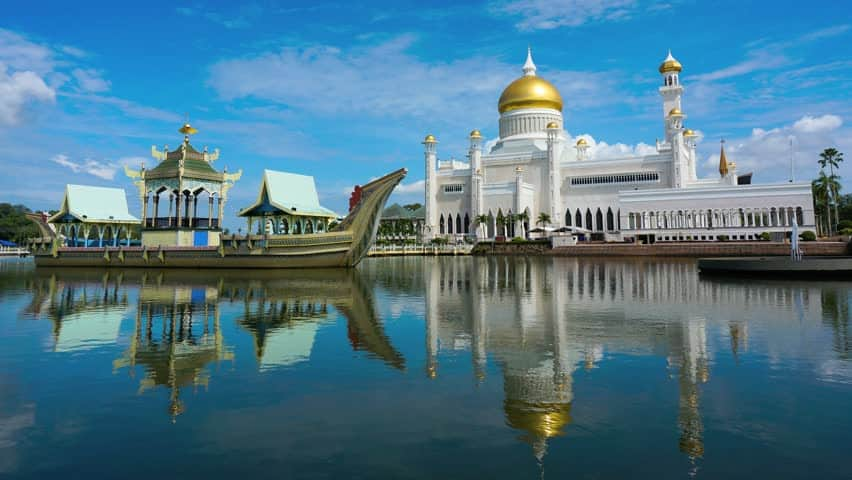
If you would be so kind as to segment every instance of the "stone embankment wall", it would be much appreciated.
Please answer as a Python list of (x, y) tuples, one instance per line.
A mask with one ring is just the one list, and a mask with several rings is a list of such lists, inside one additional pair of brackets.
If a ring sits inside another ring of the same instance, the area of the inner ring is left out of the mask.
[[(684, 243), (633, 244), (613, 243), (600, 243), (582, 244), (553, 248), (544, 243), (510, 243), (482, 243), (477, 245), (472, 253), (476, 255), (502, 254), (511, 255), (597, 256), (655, 256), (678, 257), (780, 256), (789, 255), (791, 246), (787, 243), (775, 242), (730, 242)], [(850, 254), (849, 245), (841, 242), (800, 242), (801, 248), (805, 256), (841, 256)]]

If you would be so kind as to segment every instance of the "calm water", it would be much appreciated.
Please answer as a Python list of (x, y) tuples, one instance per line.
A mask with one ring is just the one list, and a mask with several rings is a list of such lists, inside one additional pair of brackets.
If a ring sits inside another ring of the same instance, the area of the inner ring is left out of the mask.
[(0, 260), (0, 478), (38, 478), (67, 473), (90, 478), (497, 478), (685, 478), (850, 478), (852, 434), (852, 368), (850, 332), (852, 283), (699, 278), (693, 261), (651, 261), (497, 258), (368, 259), (356, 271), (230, 272), (35, 270), (29, 261)]

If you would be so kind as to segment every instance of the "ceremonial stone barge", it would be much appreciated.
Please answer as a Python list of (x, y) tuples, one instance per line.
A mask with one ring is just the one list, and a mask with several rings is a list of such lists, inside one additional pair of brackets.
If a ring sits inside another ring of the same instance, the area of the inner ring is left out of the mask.
[[(39, 225), (41, 236), (29, 244), (37, 266), (189, 268), (278, 268), (353, 267), (364, 257), (375, 239), (382, 210), (390, 194), (408, 172), (400, 169), (356, 188), (351, 197), (349, 214), (334, 225), (336, 214), (320, 205), (312, 177), (284, 172), (265, 171), (256, 202), (238, 213), (247, 220), (248, 229), (245, 235), (226, 234), (221, 228), (228, 191), (243, 173), (218, 172), (212, 165), (220, 152), (197, 151), (190, 143), (190, 136), (198, 132), (187, 123), (179, 130), (185, 137), (178, 150), (152, 148), (152, 155), (160, 162), (153, 169), (125, 170), (139, 190), (142, 209), (142, 221), (129, 213), (123, 189), (72, 185), (68, 186), (59, 212), (51, 216), (32, 214), (29, 218)], [(163, 203), (168, 198), (167, 216)]]

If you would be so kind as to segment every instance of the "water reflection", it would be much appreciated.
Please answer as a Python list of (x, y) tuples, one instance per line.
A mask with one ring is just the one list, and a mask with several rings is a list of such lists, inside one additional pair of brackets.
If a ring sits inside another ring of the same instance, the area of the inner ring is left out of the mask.
[[(591, 371), (605, 354), (663, 354), (678, 386), (676, 421), (679, 431), (678, 449), (690, 459), (696, 473), (695, 461), (705, 455), (701, 399), (702, 386), (711, 381), (714, 349), (708, 340), (708, 323), (726, 327), (731, 355), (737, 364), (749, 345), (749, 318), (770, 318), (773, 328), (801, 328), (801, 322), (821, 318), (834, 329), (834, 349), (840, 359), (847, 359), (850, 291), (847, 283), (813, 284), (774, 282), (748, 283), (732, 279), (699, 279), (693, 261), (609, 261), (574, 259), (545, 260), (509, 257), (480, 259), (437, 259), (420, 263), (397, 259), (394, 268), (372, 262), (363, 268), (384, 287), (393, 289), (400, 271), (421, 280), (426, 304), (426, 375), (433, 379), (440, 374), (441, 351), (471, 350), (472, 372), (477, 382), (485, 380), (488, 360), (498, 364), (503, 376), (505, 421), (531, 446), (535, 457), (541, 462), (551, 438), (563, 436), (572, 422), (573, 376), (578, 366)], [(778, 335), (785, 342), (790, 337)]]
[[(660, 451), (671, 451), (693, 476), (711, 460), (724, 464), (725, 435), (741, 427), (723, 427), (725, 416), (769, 415), (765, 400), (736, 396), (744, 379), (773, 375), (805, 392), (815, 388), (813, 381), (845, 387), (852, 385), (849, 326), (852, 295), (849, 283), (792, 282), (698, 277), (693, 261), (494, 258), (396, 258), (366, 261), (356, 270), (280, 272), (87, 271), (38, 269), (26, 279), (31, 298), (22, 303), (24, 317), (50, 320), (52, 356), (93, 356), (108, 350), (114, 373), (133, 376), (140, 393), (156, 390), (168, 393), (167, 413), (174, 419), (186, 409), (181, 393), (225, 383), (224, 395), (238, 395), (242, 387), (224, 377), (257, 378), (252, 384), (260, 403), (277, 404), (281, 392), (272, 387), (292, 372), (317, 377), (328, 384), (361, 382), (377, 392), (373, 400), (390, 402), (414, 389), (425, 406), (452, 394), (444, 390), (466, 385), (495, 399), (488, 408), (501, 417), (487, 426), (502, 431), (529, 462), (556, 462), (609, 429), (625, 439), (651, 422), (666, 424), (651, 441)], [(620, 369), (636, 372), (656, 387), (626, 402), (627, 380), (611, 373)], [(299, 384), (323, 406), (341, 402), (336, 390)], [(427, 439), (436, 419), (409, 418), (411, 430)], [(458, 433), (460, 450), (478, 445), (477, 430)], [(390, 429), (383, 418), (363, 418), (378, 438)], [(358, 355), (321, 358), (333, 341)], [(356, 370), (394, 372), (392, 377), (376, 379), (353, 375)], [(784, 410), (797, 411), (796, 403), (780, 408), (767, 432), (786, 420)], [(382, 411), (347, 405), (354, 417)], [(31, 422), (31, 405), (13, 417)], [(455, 409), (449, 405), (433, 414), (452, 418)], [(15, 427), (5, 437), (15, 437), (24, 427)], [(315, 441), (309, 429), (304, 444)], [(316, 432), (318, 444), (329, 439)], [(325, 360), (324, 368), (310, 369)]]
[[(228, 271), (205, 275), (184, 271), (92, 271), (76, 269), (39, 269), (27, 284), (33, 297), (22, 313), (26, 316), (49, 319), (53, 322), (54, 352), (74, 352), (115, 344), (119, 339), (119, 330), (123, 319), (133, 312), (133, 327), (126, 351), (112, 363), (115, 372), (125, 369), (133, 376), (137, 366), (144, 368), (144, 376), (139, 383), (139, 394), (158, 386), (170, 391), (168, 411), (173, 420), (186, 409), (180, 398), (181, 389), (207, 387), (211, 378), (210, 367), (235, 358), (234, 348), (226, 344), (221, 323), (221, 307), (242, 302), (243, 312), (235, 317), (235, 323), (253, 335), (257, 365), (261, 372), (302, 363), (310, 358), (317, 332), (323, 323), (330, 321), (330, 304), (347, 319), (348, 339), (354, 351), (364, 351), (395, 369), (405, 371), (405, 358), (391, 343), (377, 314), (372, 294), (355, 270), (315, 270), (303, 272), (268, 272)], [(128, 299), (135, 294), (135, 303)]]

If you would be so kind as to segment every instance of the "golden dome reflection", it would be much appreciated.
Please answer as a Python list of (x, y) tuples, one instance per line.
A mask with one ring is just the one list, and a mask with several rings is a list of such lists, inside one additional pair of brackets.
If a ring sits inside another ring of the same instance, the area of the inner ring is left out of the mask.
[(532, 439), (545, 439), (564, 435), (564, 427), (571, 423), (572, 419), (570, 414), (571, 408), (571, 403), (557, 403), (553, 404), (541, 403), (531, 403), (514, 400), (505, 400), (504, 407), (507, 422), (510, 427), (526, 432)]
[(503, 113), (514, 110), (530, 108), (547, 108), (562, 111), (563, 105), (563, 101), (559, 92), (551, 83), (537, 76), (532, 75), (519, 78), (508, 85), (501, 95), (498, 104), (498, 109), (499, 113)]

